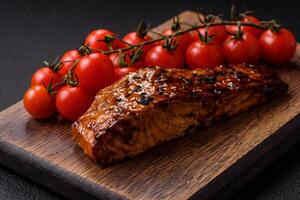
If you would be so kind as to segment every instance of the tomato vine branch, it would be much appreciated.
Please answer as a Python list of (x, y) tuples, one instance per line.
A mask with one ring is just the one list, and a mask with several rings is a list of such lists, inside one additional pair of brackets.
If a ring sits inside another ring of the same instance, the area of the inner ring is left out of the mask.
[[(106, 51), (102, 51), (100, 52), (106, 55), (123, 51), (129, 50), (143, 46), (155, 43), (167, 39), (165, 38), (170, 38), (187, 33), (188, 32), (194, 31), (200, 28), (204, 28), (207, 27), (207, 24), (195, 25), (189, 24), (185, 22), (179, 22), (184, 25), (188, 25), (191, 27), (184, 30), (178, 31), (171, 35), (167, 36), (161, 36), (155, 39), (149, 40), (136, 45), (132, 45), (127, 47), (111, 50)], [(237, 21), (239, 22), (229, 21), (222, 21), (220, 22), (215, 22), (209, 23), (209, 27), (217, 26), (232, 25), (237, 25), (237, 23), (240, 23), (240, 26), (248, 26), (264, 30), (268, 29), (270, 26), (271, 25), (275, 25), (272, 23), (273, 24), (269, 24), (272, 22), (266, 23), (265, 23), (262, 25), (252, 23), (246, 22), (248, 23)]]

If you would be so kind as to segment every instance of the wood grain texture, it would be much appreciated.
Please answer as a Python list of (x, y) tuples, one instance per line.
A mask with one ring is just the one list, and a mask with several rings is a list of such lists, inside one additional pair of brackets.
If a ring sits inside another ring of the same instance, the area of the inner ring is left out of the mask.
[[(203, 199), (227, 197), (245, 182), (287, 149), (299, 139), (299, 134), (296, 130), (299, 125), (300, 119), (298, 115), (300, 111), (300, 69), (296, 66), (300, 66), (300, 46), (298, 45), (296, 55), (292, 65), (276, 69), (280, 76), (289, 86), (288, 95), (280, 97), (267, 104), (253, 109), (234, 118), (207, 128), (197, 129), (187, 136), (157, 147), (137, 157), (106, 168), (101, 167), (89, 160), (71, 138), (70, 123), (56, 119), (46, 122), (32, 120), (25, 111), (21, 101), (0, 113), (0, 155), (1, 164), (12, 168), (25, 176), (45, 185), (69, 198), (80, 199), (84, 196), (88, 199), (92, 198), (115, 199), (178, 199), (199, 198)], [(187, 11), (180, 15), (182, 20), (193, 24), (197, 19), (195, 13)], [(154, 29), (160, 31), (170, 25), (171, 20)], [(57, 180), (57, 186), (52, 182), (47, 184), (47, 178)], [(21, 162), (25, 166), (19, 166)]]

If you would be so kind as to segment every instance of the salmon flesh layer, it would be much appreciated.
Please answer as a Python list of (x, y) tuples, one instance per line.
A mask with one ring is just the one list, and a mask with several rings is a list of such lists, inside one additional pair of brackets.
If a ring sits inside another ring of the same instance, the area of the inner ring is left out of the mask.
[(224, 117), (230, 117), (286, 92), (288, 87), (273, 71), (265, 67), (240, 64), (241, 65), (220, 66), (213, 69), (201, 70), (167, 69), (156, 67), (145, 68), (124, 77), (112, 85), (99, 91), (89, 110), (72, 125), (72, 131), (73, 137), (87, 155), (93, 160), (103, 165), (111, 164), (124, 158), (134, 156), (160, 144), (183, 135), (189, 129), (195, 126), (202, 125), (206, 126)]

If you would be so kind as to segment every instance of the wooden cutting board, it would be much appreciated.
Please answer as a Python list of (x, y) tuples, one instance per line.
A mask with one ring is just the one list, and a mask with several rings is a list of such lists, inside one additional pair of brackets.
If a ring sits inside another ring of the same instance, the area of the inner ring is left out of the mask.
[[(89, 160), (71, 138), (70, 123), (53, 119), (47, 122), (35, 121), (26, 113), (21, 102), (15, 104), (0, 113), (0, 160), (1, 164), (42, 185), (66, 197), (73, 199), (186, 199), (221, 199), (229, 196), (251, 178), (300, 139), (300, 135), (298, 131), (300, 127), (300, 70), (296, 65), (300, 66), (300, 47), (299, 45), (292, 65), (277, 69), (282, 79), (290, 85), (289, 94), (278, 98), (267, 104), (253, 109), (234, 118), (207, 128), (200, 129), (187, 136), (157, 147), (137, 157), (106, 168), (101, 167)], [(197, 21), (195, 13), (187, 11), (180, 15), (181, 20), (192, 23)], [(170, 26), (171, 20), (156, 28), (157, 32)]]

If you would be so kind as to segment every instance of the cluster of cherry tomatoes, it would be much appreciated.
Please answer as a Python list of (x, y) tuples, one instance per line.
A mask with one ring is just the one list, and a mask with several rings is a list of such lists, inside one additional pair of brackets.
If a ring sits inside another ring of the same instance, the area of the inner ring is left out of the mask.
[[(185, 68), (194, 69), (212, 67), (225, 63), (232, 64), (244, 63), (255, 64), (263, 60), (267, 63), (278, 65), (286, 63), (293, 57), (296, 47), (296, 41), (292, 33), (286, 29), (282, 28), (275, 30), (263, 30), (254, 26), (221, 25), (215, 26), (211, 25), (201, 29), (188, 32), (172, 37), (167, 37), (163, 40), (145, 45), (138, 49), (132, 48), (125, 51), (116, 51), (110, 54), (102, 53), (115, 49), (120, 49), (140, 44), (153, 39), (144, 31), (130, 32), (121, 39), (116, 39), (116, 34), (106, 29), (99, 29), (92, 32), (88, 35), (84, 43), (84, 47), (88, 47), (88, 51), (78, 50), (76, 49), (65, 52), (58, 63), (40, 68), (32, 75), (31, 86), (26, 92), (23, 99), (24, 105), (27, 111), (36, 119), (45, 119), (50, 117), (57, 112), (65, 119), (73, 121), (82, 115), (89, 107), (98, 91), (103, 88), (111, 84), (123, 76), (140, 68), (148, 66), (159, 66), (167, 68)], [(177, 25), (159, 34), (166, 36), (173, 35), (180, 30), (180, 26)], [(250, 22), (256, 24), (260, 24), (260, 22), (255, 16), (244, 16), (240, 22)]]

